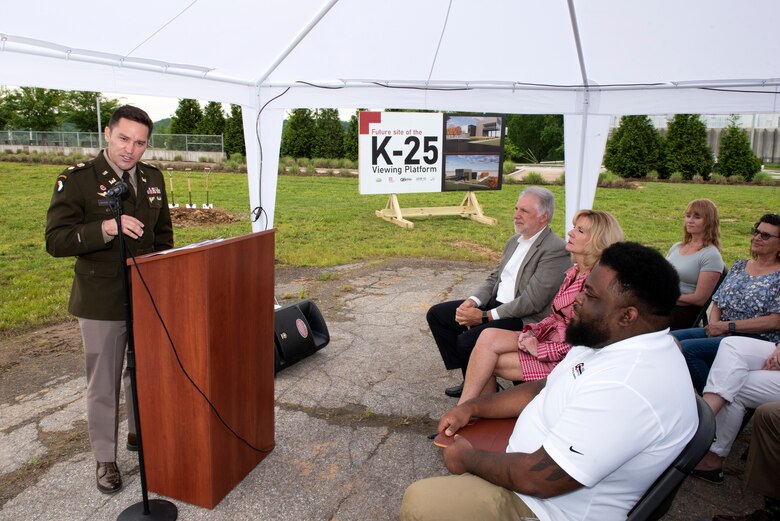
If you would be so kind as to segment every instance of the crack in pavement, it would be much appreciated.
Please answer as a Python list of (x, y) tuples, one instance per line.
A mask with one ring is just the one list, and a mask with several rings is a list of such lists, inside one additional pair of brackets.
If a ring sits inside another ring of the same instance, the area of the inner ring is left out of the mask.
[(368, 407), (354, 403), (335, 408), (328, 408), (308, 406), (294, 403), (277, 401), (276, 407), (281, 410), (296, 412), (302, 412), (313, 418), (324, 420), (328, 425), (343, 426), (348, 426), (352, 428), (363, 427), (382, 427), (387, 428), (389, 432), (410, 432), (426, 434), (432, 432), (431, 429), (435, 429), (437, 424), (431, 418), (423, 416), (411, 416), (375, 413)]

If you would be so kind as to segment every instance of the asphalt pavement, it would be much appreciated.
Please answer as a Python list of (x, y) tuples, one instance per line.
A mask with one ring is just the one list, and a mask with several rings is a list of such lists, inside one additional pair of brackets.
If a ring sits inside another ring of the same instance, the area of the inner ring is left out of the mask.
[[(484, 265), (413, 259), (397, 259), (330, 268), (277, 280), (276, 296), (310, 294), (323, 312), (332, 338), (328, 347), (277, 374), (275, 381), (276, 445), (273, 451), (211, 511), (174, 500), (181, 520), (334, 520), (396, 520), (404, 489), (416, 479), (447, 473), (439, 451), (425, 435), (433, 431), (440, 414), (457, 402), (443, 394), (444, 388), (460, 382), (460, 371), (445, 371), (424, 319), (429, 305), (451, 298), (464, 298), (485, 276), (488, 270)], [(95, 490), (94, 461), (90, 452), (81, 452), (53, 466), (36, 482), (0, 507), (0, 519), (53, 520), (111, 520), (142, 499), (136, 454), (120, 448), (118, 462), (126, 484), (121, 492), (108, 497)], [(84, 377), (54, 379), (37, 392), (0, 405), (0, 478), (46, 452), (40, 437), (70, 432), (84, 417)], [(708, 519), (715, 513), (745, 513), (761, 506), (761, 499), (751, 492), (742, 492), (739, 477), (744, 464), (738, 459), (745, 446), (743, 435), (728, 461), (726, 483), (718, 487), (688, 478), (666, 521)], [(120, 437), (127, 432), (123, 422)]]

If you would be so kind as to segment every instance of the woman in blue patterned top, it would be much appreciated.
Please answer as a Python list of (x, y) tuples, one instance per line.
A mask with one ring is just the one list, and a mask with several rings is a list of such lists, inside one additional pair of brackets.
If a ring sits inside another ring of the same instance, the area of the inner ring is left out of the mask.
[(713, 304), (709, 317), (709, 325), (704, 328), (683, 329), (670, 333), (681, 343), (695, 389), (701, 394), (721, 340), (726, 336), (732, 335), (751, 336), (776, 343), (780, 341), (780, 214), (764, 214), (752, 230), (751, 251), (752, 259), (736, 261), (712, 299)]

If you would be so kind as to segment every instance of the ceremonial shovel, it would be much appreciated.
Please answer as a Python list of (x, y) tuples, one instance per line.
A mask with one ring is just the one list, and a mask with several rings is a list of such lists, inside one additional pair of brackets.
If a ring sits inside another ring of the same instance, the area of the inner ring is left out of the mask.
[(192, 203), (191, 182), (190, 176), (191, 172), (191, 168), (187, 168), (186, 170), (187, 174), (188, 194), (189, 198), (189, 202), (190, 203), (186, 204), (186, 208), (191, 209), (198, 207), (196, 205)]
[(205, 167), (206, 174), (205, 183), (206, 197), (206, 201), (202, 206), (203, 209), (212, 209), (214, 205), (209, 203), (209, 177), (211, 169), (210, 167)]
[(169, 204), (169, 208), (177, 208), (180, 206), (179, 205), (175, 203), (174, 189), (173, 184), (173, 168), (167, 168), (168, 173), (170, 180), (170, 193), (171, 199)]

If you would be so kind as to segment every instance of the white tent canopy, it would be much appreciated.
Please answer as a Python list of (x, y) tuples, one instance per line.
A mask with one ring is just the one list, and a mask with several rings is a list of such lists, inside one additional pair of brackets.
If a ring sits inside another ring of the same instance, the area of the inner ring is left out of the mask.
[(631, 114), (780, 112), (780, 43), (776, 29), (780, 6), (776, 0), (687, 0), (616, 1), (612, 0), (484, 0), (262, 0), (228, 2), (213, 0), (138, 0), (121, 9), (95, 0), (72, 0), (66, 4), (10, 2), (3, 6), (0, 22), (0, 84), (202, 99), (239, 104), (243, 107), (251, 208), (262, 206), (266, 214), (252, 226), (255, 231), (273, 224), (280, 135), (286, 108), (397, 108), (564, 115), (566, 167), (566, 223), (578, 208), (591, 207), (611, 115)]

